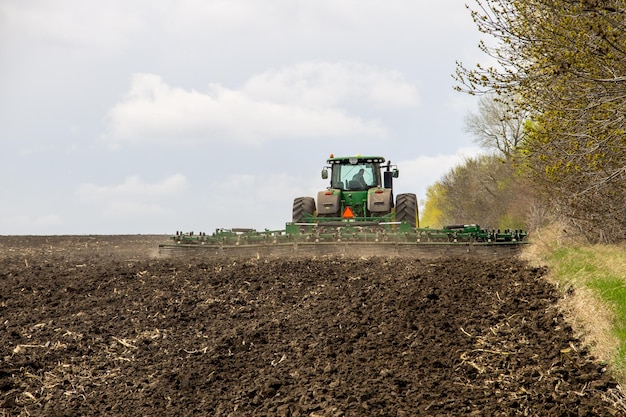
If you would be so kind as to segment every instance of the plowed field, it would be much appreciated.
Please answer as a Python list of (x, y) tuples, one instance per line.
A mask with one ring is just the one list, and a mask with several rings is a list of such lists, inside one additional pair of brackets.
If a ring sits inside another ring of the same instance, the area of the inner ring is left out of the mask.
[(434, 259), (342, 258), (225, 260), (154, 257), (159, 238), (146, 236), (75, 237), (0, 237), (0, 416), (308, 416), (605, 416), (623, 415), (612, 403), (617, 387), (604, 367), (587, 354), (557, 309), (558, 293), (543, 279), (544, 270), (531, 267), (518, 260)]

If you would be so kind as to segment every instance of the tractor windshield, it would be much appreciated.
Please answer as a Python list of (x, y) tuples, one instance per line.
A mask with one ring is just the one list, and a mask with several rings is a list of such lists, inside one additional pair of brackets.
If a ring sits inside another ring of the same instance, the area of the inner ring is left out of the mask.
[(356, 164), (343, 164), (334, 166), (332, 174), (332, 186), (339, 189), (356, 191), (359, 190), (366, 190), (369, 188), (378, 186), (380, 183), (380, 172), (378, 164), (370, 163), (358, 163)]

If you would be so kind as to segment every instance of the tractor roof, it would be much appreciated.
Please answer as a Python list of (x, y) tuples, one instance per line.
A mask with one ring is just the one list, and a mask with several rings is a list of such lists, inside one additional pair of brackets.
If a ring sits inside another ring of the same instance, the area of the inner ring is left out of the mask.
[(327, 163), (332, 164), (347, 164), (370, 163), (381, 163), (385, 162), (385, 158), (381, 156), (364, 156), (360, 155), (339, 157), (335, 157), (331, 154), (330, 158), (327, 161)]

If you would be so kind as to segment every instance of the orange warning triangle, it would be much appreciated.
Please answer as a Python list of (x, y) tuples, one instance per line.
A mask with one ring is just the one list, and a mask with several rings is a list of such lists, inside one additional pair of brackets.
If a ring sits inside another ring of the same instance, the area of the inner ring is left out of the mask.
[(351, 218), (349, 219), (354, 218), (354, 214), (350, 207), (346, 207), (342, 215), (342, 218), (347, 218), (345, 219)]

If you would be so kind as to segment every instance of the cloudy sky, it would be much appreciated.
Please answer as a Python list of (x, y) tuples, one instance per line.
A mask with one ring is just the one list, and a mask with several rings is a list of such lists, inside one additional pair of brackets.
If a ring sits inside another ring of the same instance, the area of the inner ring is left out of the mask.
[(461, 0), (35, 0), (0, 0), (0, 234), (99, 234), (172, 233), (177, 230), (210, 232), (219, 227), (244, 227), (280, 229), (290, 220), (293, 198), (314, 195), (328, 185), (319, 174), (330, 152), (336, 155), (372, 154), (385, 156), (401, 169), (395, 192), (414, 192), (423, 200), (425, 189), (464, 157), (476, 153), (472, 137), (463, 131), (463, 117), (476, 109), (476, 99), (453, 91), (456, 60), (472, 65), (485, 60), (476, 46), (481, 38)]

